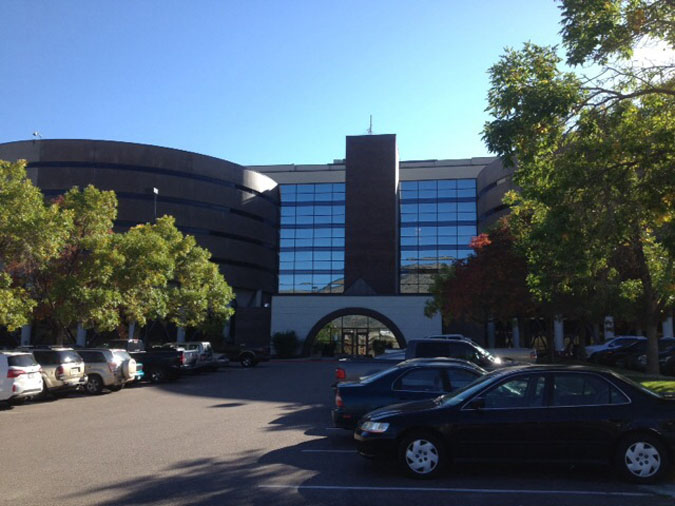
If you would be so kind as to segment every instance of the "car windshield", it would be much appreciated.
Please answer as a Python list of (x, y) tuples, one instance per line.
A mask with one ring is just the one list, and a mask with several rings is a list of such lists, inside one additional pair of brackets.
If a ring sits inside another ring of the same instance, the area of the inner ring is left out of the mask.
[(359, 377), (359, 382), (363, 384), (367, 384), (377, 380), (385, 376), (390, 373), (390, 372), (399, 368), (399, 365), (397, 365), (386, 369), (369, 375)]
[(494, 363), (498, 362), (496, 357), (488, 352), (488, 351), (479, 346), (474, 344), (475, 345), (473, 345), (481, 356), (490, 362)]

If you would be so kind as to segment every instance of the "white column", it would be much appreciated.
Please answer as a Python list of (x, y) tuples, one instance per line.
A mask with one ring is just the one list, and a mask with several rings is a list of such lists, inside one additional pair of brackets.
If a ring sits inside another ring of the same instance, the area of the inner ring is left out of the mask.
[(182, 343), (186, 342), (185, 341), (185, 328), (181, 327), (178, 327), (177, 330), (177, 342)]
[(29, 346), (31, 341), (31, 337), (32, 327), (31, 325), (24, 325), (21, 329), (20, 345), (23, 346)]
[(512, 321), (512, 339), (513, 347), (515, 348), (519, 348), (520, 346), (520, 340), (519, 325), (518, 318), (513, 318)]
[(487, 347), (491, 349), (496, 347), (495, 346), (495, 324), (493, 319), (489, 319), (487, 323), (487, 339), (488, 345)]
[(673, 316), (671, 315), (664, 320), (663, 325), (663, 337), (674, 337), (673, 330)]
[(563, 316), (557, 315), (554, 321), (554, 345), (556, 351), (564, 351), (564, 325), (562, 317)]
[(76, 343), (78, 346), (85, 347), (86, 345), (86, 337), (87, 331), (83, 327), (81, 323), (78, 323), (77, 330), (76, 339)]
[(604, 337), (605, 341), (614, 338), (614, 320), (613, 316), (606, 316), (604, 322)]

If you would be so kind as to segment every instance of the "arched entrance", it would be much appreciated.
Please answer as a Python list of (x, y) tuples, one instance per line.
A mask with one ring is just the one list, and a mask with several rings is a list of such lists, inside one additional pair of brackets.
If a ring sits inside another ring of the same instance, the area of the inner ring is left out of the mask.
[(353, 307), (337, 310), (321, 318), (310, 330), (304, 343), (304, 354), (321, 351), (327, 351), (340, 355), (348, 355), (373, 356), (381, 353), (388, 348), (398, 348), (405, 347), (406, 343), (402, 333), (394, 322), (379, 312), (364, 308)]

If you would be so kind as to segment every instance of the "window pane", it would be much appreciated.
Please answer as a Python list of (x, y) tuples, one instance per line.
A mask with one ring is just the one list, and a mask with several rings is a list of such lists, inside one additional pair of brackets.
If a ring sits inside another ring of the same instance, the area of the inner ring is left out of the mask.
[(406, 374), (397, 380), (394, 386), (394, 390), (429, 392), (444, 392), (442, 375), (440, 371), (435, 369), (420, 369), (411, 371)]

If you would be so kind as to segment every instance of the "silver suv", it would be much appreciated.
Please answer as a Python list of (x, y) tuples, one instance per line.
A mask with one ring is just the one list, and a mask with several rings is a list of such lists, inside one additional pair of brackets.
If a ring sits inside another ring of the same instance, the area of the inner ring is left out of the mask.
[(87, 378), (85, 386), (85, 391), (90, 394), (100, 394), (104, 388), (114, 391), (118, 391), (127, 383), (134, 380), (136, 375), (136, 362), (125, 350), (109, 349), (98, 348), (100, 349), (78, 349), (77, 352), (84, 359)]
[(87, 380), (85, 372), (85, 364), (82, 358), (77, 352), (72, 349), (66, 348), (36, 348), (32, 350), (34, 358), (40, 365), (42, 369), (42, 376), (44, 383), (44, 387), (43, 394), (51, 393), (56, 396), (67, 393), (85, 385)]

